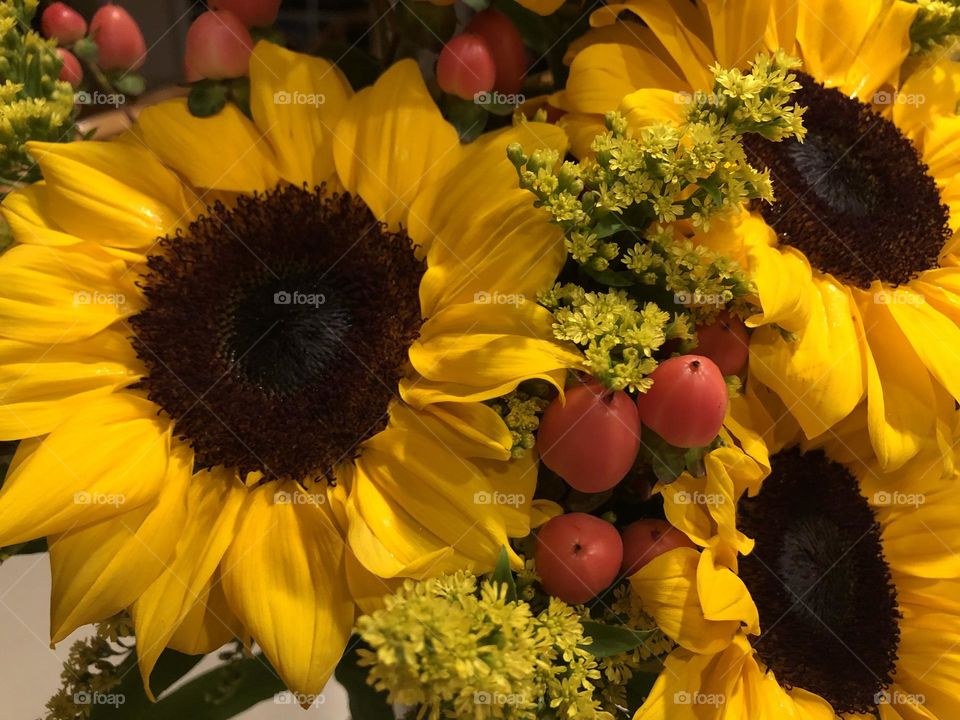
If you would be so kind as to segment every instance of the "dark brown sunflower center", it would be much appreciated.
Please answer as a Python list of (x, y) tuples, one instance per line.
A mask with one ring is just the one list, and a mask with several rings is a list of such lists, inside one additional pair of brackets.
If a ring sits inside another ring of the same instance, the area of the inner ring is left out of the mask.
[(804, 73), (797, 73), (802, 89), (795, 94), (796, 103), (807, 108), (803, 117), (808, 133), (805, 141), (769, 142), (756, 135), (746, 136), (747, 155), (756, 166), (770, 168), (776, 198), (773, 204), (764, 203), (760, 211), (783, 243), (799, 248), (817, 269), (864, 288), (876, 279), (900, 285), (921, 271), (935, 267), (949, 232), (949, 213), (929, 172), (911, 141), (891, 122), (863, 103), (835, 89), (825, 87)]
[(773, 470), (758, 496), (742, 500), (738, 509), (740, 528), (756, 540), (755, 550), (741, 561), (740, 574), (758, 607), (762, 634), (752, 641), (759, 657), (775, 674), (781, 685), (801, 688), (820, 695), (840, 713), (874, 712), (878, 697), (890, 683), (897, 656), (900, 617), (895, 589), (883, 553), (879, 527), (866, 499), (859, 493), (857, 481), (844, 467), (831, 461), (820, 451), (805, 453), (790, 449), (773, 457)]
[(142, 383), (151, 398), (174, 419), (176, 433), (193, 447), (198, 467), (222, 466), (298, 479), (328, 473), (337, 463), (350, 459), (358, 444), (385, 426), (387, 408), (421, 324), (418, 289), (424, 269), (405, 232), (388, 232), (358, 198), (287, 186), (263, 195), (241, 197), (231, 210), (218, 203), (184, 233), (161, 240), (159, 253), (149, 258), (143, 285), (148, 307), (132, 319), (135, 349), (150, 371)]

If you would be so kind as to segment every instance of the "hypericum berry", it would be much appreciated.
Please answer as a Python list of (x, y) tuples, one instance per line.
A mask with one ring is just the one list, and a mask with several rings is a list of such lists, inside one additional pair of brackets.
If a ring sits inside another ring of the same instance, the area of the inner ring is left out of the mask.
[(633, 523), (623, 530), (622, 535), (623, 548), (622, 575), (631, 576), (656, 557), (678, 547), (697, 548), (686, 534), (675, 528), (667, 521), (659, 519), (643, 519)]
[(244, 76), (248, 73), (250, 56), (252, 52), (253, 42), (249, 32), (241, 20), (230, 11), (207, 11), (197, 18), (188, 30), (186, 44), (185, 64), (188, 76), (215, 79), (226, 79)]
[(698, 340), (697, 353), (714, 361), (723, 375), (734, 375), (740, 373), (746, 364), (749, 353), (749, 335), (746, 327), (742, 320), (725, 311), (720, 313), (712, 324), (697, 326), (696, 331)]
[(281, 0), (208, 0), (208, 6), (213, 10), (226, 10), (232, 12), (248, 27), (267, 27), (273, 24), (278, 16)]
[(527, 69), (527, 52), (519, 31), (512, 21), (503, 13), (492, 7), (475, 14), (466, 27), (466, 32), (480, 36), (486, 42), (494, 61), (496, 72), (494, 89), (507, 94), (515, 94), (521, 89)]
[(55, 40), (61, 45), (71, 45), (86, 35), (87, 29), (87, 24), (85, 20), (79, 13), (62, 2), (54, 2), (45, 9), (41, 17), (41, 29), (44, 36)]
[(102, 6), (94, 15), (90, 24), (90, 33), (98, 48), (98, 64), (105, 70), (120, 70), (124, 71), (135, 70), (144, 63), (146, 55), (146, 44), (140, 27), (125, 9), (113, 4)]
[(80, 62), (73, 53), (63, 48), (57, 48), (57, 53), (62, 62), (62, 67), (59, 75), (59, 79), (67, 82), (76, 89), (81, 84), (83, 77), (83, 71)]
[(441, 51), (437, 64), (436, 73), (438, 83), (442, 91), (471, 101), (479, 93), (485, 93), (493, 89), (496, 75), (496, 67), (489, 47), (484, 39), (475, 34), (465, 33), (450, 40)]
[(633, 465), (640, 447), (641, 426), (638, 410), (628, 395), (621, 391), (608, 391), (595, 381), (569, 388), (565, 394), (565, 405), (557, 398), (548, 407), (541, 420), (537, 440), (537, 447), (544, 464), (561, 477), (572, 487), (583, 492), (601, 492), (611, 488), (621, 481)]
[(710, 444), (716, 437), (722, 425), (728, 401), (728, 391), (722, 373), (713, 361), (701, 355), (683, 355), (666, 360), (659, 365), (650, 376), (654, 384), (646, 393), (638, 394), (637, 401), (641, 422), (674, 446), (684, 448), (702, 447)]
[(585, 603), (606, 589), (617, 577), (622, 563), (623, 547), (620, 535), (612, 524), (599, 518), (583, 513), (570, 513), (552, 518), (538, 531), (535, 552), (536, 569), (544, 589), (549, 594), (571, 604)]

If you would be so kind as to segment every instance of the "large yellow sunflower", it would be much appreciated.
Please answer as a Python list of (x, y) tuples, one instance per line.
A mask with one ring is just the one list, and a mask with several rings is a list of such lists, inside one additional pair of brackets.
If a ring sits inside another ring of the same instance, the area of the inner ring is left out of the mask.
[(757, 492), (752, 479), (708, 470), (707, 486), (729, 498), (748, 486), (734, 506), (738, 534), (749, 536), (749, 548), (734, 566), (719, 562), (715, 550), (700, 537), (707, 513), (693, 504), (685, 516), (674, 512), (670, 519), (704, 549), (676, 549), (656, 558), (631, 578), (631, 586), (642, 606), (677, 644), (635, 720), (711, 720), (832, 720), (838, 716), (892, 720), (946, 720), (960, 713), (960, 535), (953, 517), (960, 493), (955, 472), (943, 477), (940, 451), (931, 444), (895, 473), (884, 473), (876, 461), (844, 463), (833, 460), (834, 451), (847, 452), (834, 437), (826, 448), (788, 448), (771, 455), (771, 472)]
[(577, 44), (568, 87), (552, 101), (569, 113), (561, 120), (577, 153), (588, 153), (590, 139), (602, 128), (602, 112), (619, 107), (634, 124), (679, 117), (689, 91), (710, 89), (710, 65), (743, 66), (757, 51), (781, 48), (803, 59), (796, 101), (805, 107), (806, 142), (771, 143), (752, 135), (747, 140), (748, 158), (771, 171), (776, 201), (740, 215), (698, 240), (741, 260), (755, 278), (761, 312), (752, 317), (751, 373), (779, 395), (809, 437), (820, 435), (865, 400), (872, 444), (885, 469), (896, 469), (918, 452), (925, 439), (951, 426), (954, 401), (960, 399), (960, 377), (954, 371), (960, 346), (960, 272), (956, 253), (960, 212), (960, 121), (955, 112), (960, 96), (960, 64), (938, 57), (921, 62), (911, 74), (905, 71), (916, 4), (886, 0), (812, 1), (751, 0), (743, 3), (635, 0), (606, 7), (593, 15), (594, 30)]
[(130, 608), (135, 624), (140, 664), (146, 682), (163, 647), (206, 653), (235, 635), (256, 642), (291, 689), (316, 694), (329, 678), (351, 630), (356, 606), (386, 592), (384, 579), (490, 567), (507, 539), (529, 533), (535, 474), (533, 456), (511, 461), (512, 434), (486, 400), (509, 392), (526, 378), (544, 378), (559, 387), (579, 355), (552, 340), (550, 315), (532, 300), (564, 262), (561, 234), (530, 206), (502, 149), (515, 140), (563, 149), (563, 131), (543, 124), (523, 124), (464, 147), (434, 105), (413, 61), (400, 62), (356, 95), (331, 63), (260, 43), (251, 60), (251, 120), (231, 105), (213, 118), (197, 119), (180, 99), (144, 111), (133, 131), (116, 141), (31, 145), (46, 180), (9, 196), (3, 208), (18, 243), (0, 258), (0, 439), (23, 439), (0, 494), (0, 546), (47, 535), (53, 574), (52, 641), (58, 642), (79, 626)]

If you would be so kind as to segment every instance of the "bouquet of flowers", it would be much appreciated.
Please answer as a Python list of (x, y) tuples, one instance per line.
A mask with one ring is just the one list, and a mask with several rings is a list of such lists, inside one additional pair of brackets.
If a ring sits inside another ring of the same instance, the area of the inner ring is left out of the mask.
[[(347, 690), (352, 718), (675, 720), (950, 720), (960, 716), (960, 492), (956, 459), (960, 400), (960, 64), (955, 61), (960, 7), (954, 0), (633, 0), (612, 4), (542, 0), (375, 1), (359, 42), (298, 50), (278, 0), (211, 0), (186, 32), (186, 79), (174, 98), (127, 107), (123, 128), (111, 134), (77, 111), (92, 91), (134, 100), (143, 90), (144, 36), (124, 9), (107, 4), (90, 23), (63, 2), (44, 6), (38, 33), (30, 28), (37, 0), (0, 2), (0, 105), (6, 248), (0, 258), (0, 437), (9, 453), (0, 495), (0, 542), (4, 555), (48, 552), (52, 577), (50, 643), (93, 623), (97, 631), (72, 649), (60, 692), (48, 702), (48, 718), (231, 718), (264, 700), (313, 707), (333, 677)], [(212, 671), (195, 669), (207, 654), (218, 656)]]

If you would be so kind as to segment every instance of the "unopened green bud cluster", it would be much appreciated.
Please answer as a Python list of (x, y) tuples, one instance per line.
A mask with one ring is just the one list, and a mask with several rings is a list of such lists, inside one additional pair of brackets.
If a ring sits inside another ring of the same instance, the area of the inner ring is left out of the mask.
[(926, 52), (955, 45), (960, 34), (960, 0), (916, 0), (918, 11), (911, 26), (910, 35), (912, 45), (911, 52), (915, 54)]

